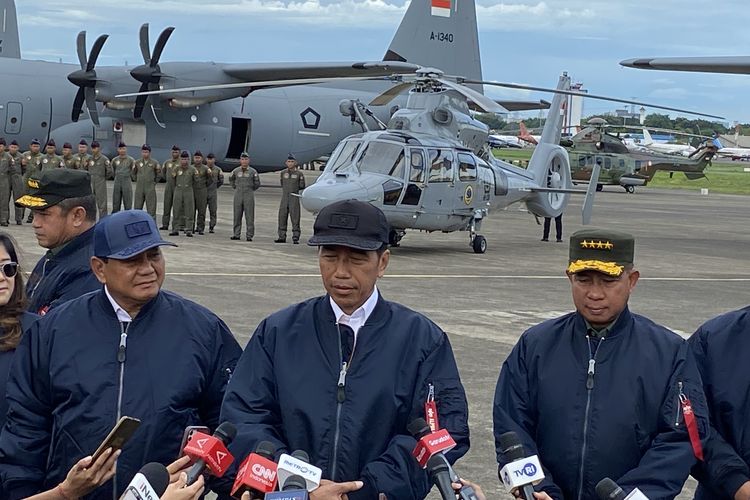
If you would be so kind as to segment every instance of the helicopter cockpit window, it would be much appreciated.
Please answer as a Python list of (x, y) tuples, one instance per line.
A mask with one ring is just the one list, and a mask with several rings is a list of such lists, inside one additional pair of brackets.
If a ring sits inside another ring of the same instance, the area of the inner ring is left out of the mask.
[(410, 155), (411, 165), (410, 178), (410, 182), (417, 183), (424, 183), (424, 156), (421, 150), (412, 150)]
[(459, 180), (464, 181), (472, 181), (476, 180), (477, 174), (476, 167), (474, 159), (471, 155), (463, 153), (458, 153), (459, 167)]
[(375, 141), (371, 141), (364, 149), (358, 162), (358, 166), (361, 172), (368, 172), (403, 178), (405, 173), (405, 160), (403, 147), (399, 145), (385, 142)]
[(429, 149), (430, 163), (429, 182), (452, 182), (454, 177), (453, 167), (454, 163), (453, 158), (453, 152), (450, 150), (445, 150)]
[(327, 169), (334, 171), (351, 164), (356, 156), (362, 143), (360, 140), (348, 140), (342, 142), (331, 155)]

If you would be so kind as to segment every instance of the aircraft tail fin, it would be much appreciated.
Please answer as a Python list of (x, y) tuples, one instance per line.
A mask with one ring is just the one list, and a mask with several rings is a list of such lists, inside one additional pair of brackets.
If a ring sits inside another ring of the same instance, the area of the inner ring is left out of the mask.
[[(478, 80), (482, 78), (475, 0), (412, 0), (384, 57), (385, 61), (401, 61), (439, 69), (450, 75), (455, 75)], [(481, 91), (481, 86), (471, 86)]]
[(648, 130), (644, 128), (643, 130), (644, 140), (643, 145), (646, 146), (653, 144), (654, 142), (651, 135)]
[(16, 9), (14, 0), (0, 0), (0, 57), (13, 58), (20, 59), (20, 45), (18, 25)]

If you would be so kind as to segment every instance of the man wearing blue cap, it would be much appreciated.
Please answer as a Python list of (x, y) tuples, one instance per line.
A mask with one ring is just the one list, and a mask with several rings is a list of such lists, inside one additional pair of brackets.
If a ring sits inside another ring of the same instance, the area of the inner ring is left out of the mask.
[(219, 412), (224, 390), (242, 350), (223, 321), (206, 308), (161, 288), (165, 274), (165, 259), (159, 247), (173, 244), (162, 239), (152, 217), (142, 210), (121, 211), (102, 220), (95, 228), (91, 267), (102, 287), (56, 309), (26, 333), (16, 353), (15, 366), (8, 385), (9, 419), (0, 436), (0, 474), (6, 492), (11, 499), (26, 497), (60, 483), (75, 462), (95, 451), (122, 415), (140, 419), (141, 425), (118, 459), (116, 477), (95, 490), (87, 499), (117, 499), (140, 468), (147, 462), (171, 463), (178, 456), (181, 437), (186, 426), (205, 425), (213, 430), (219, 425)]

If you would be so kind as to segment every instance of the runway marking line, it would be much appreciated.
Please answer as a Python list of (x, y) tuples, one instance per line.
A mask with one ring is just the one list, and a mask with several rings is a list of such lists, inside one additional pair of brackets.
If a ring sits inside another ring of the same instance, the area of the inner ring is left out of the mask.
[[(383, 278), (406, 279), (503, 279), (511, 280), (515, 279), (522, 280), (568, 280), (567, 276), (523, 275), (498, 275), (438, 274), (430, 275), (408, 274), (388, 274)], [(314, 273), (211, 273), (179, 272), (167, 272), (166, 276), (185, 277), (240, 277), (273, 278), (320, 278), (320, 274)], [(645, 281), (706, 282), (750, 282), (750, 277), (744, 278), (713, 278), (691, 277), (643, 277), (639, 279)]]

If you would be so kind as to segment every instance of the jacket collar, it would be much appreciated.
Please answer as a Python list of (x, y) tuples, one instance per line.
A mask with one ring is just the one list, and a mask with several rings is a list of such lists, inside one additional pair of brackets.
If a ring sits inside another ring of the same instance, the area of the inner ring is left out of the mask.
[(49, 250), (51, 260), (52, 259), (63, 259), (77, 252), (82, 248), (91, 247), (93, 244), (93, 239), (95, 224), (92, 227), (55, 249)]
[[(104, 313), (105, 314), (112, 319), (119, 321), (112, 304), (107, 296), (104, 286), (103, 284), (100, 289), (96, 292), (96, 300)], [(161, 308), (158, 304), (163, 300), (164, 291), (160, 289), (157, 295), (143, 306), (140, 310), (138, 314), (133, 320), (133, 322), (137, 322), (141, 320), (141, 318), (148, 316), (152, 310)]]
[[(627, 304), (614, 323), (608, 326), (607, 331), (606, 338), (614, 338), (618, 336), (623, 332), (628, 330), (632, 322), (632, 315)], [(575, 334), (585, 336), (588, 331), (588, 324), (582, 315), (577, 310), (575, 314), (574, 329)]]

